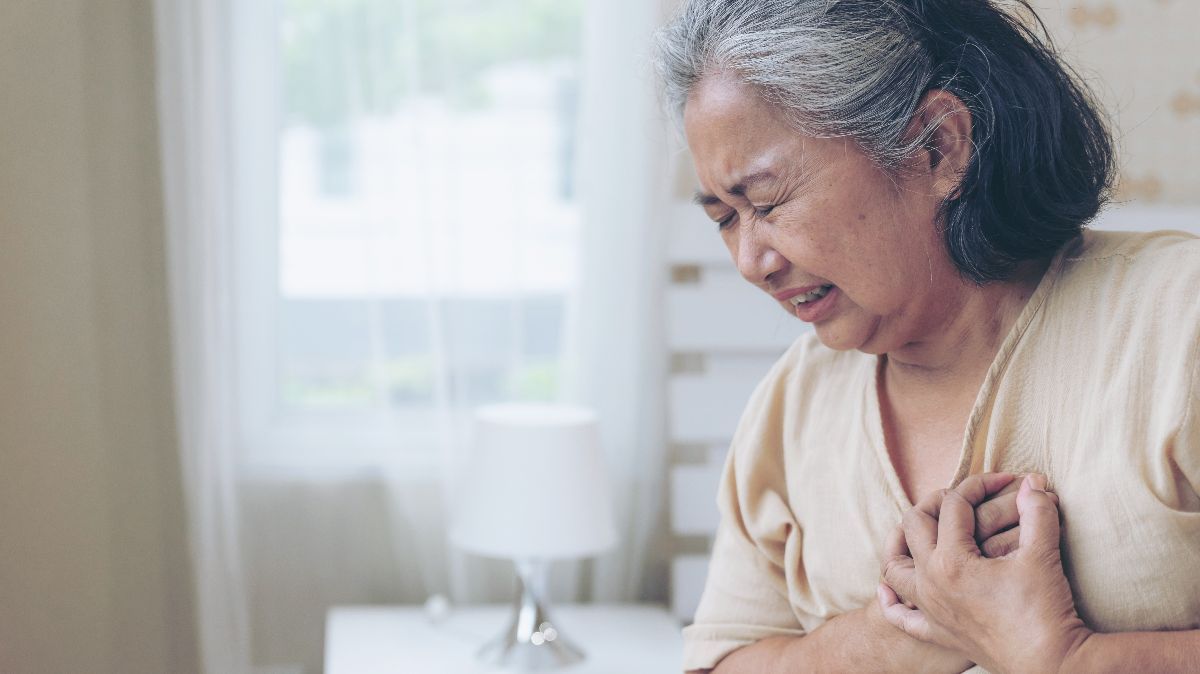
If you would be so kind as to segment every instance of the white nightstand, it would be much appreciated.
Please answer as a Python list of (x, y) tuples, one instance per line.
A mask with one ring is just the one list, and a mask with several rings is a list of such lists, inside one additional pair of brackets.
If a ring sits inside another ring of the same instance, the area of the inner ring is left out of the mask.
[[(422, 607), (335, 607), (328, 613), (325, 648), (325, 674), (468, 674), (513, 671), (490, 668), (475, 661), (474, 652), (508, 626), (512, 605), (454, 608), (442, 622), (431, 624)], [(661, 674), (681, 672), (682, 642), (679, 623), (663, 608), (656, 605), (622, 604), (614, 605), (552, 605), (551, 614), (560, 631), (586, 652), (586, 661), (558, 671), (570, 674)]]

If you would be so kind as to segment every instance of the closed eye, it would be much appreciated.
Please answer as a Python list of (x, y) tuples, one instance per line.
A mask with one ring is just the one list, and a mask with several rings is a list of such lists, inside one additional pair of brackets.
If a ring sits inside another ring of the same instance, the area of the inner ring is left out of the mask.
[(727, 216), (723, 219), (716, 221), (718, 226), (718, 230), (722, 230), (728, 227), (737, 216), (736, 211)]
[(773, 203), (772, 205), (759, 206), (755, 206), (754, 208), (756, 216), (761, 217), (765, 217), (771, 213), (775, 207)]

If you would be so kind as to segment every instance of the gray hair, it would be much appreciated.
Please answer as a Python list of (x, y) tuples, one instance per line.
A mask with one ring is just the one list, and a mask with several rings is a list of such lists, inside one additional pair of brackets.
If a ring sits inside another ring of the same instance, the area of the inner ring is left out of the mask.
[(889, 0), (843, 3), (826, 0), (686, 0), (675, 20), (657, 32), (657, 67), (667, 107), (678, 125), (690, 92), (703, 77), (727, 70), (758, 89), (763, 98), (781, 108), (798, 129), (810, 135), (853, 138), (882, 166), (893, 167), (921, 146), (924, 136), (906, 139), (904, 134), (933, 72), (932, 60), (914, 37), (901, 8)]
[(972, 114), (972, 154), (957, 191), (942, 204), (940, 215), (948, 252), (963, 276), (979, 284), (1010, 277), (1019, 262), (1047, 258), (1078, 233), (1106, 201), (1113, 177), (1115, 160), (1108, 125), (1088, 90), (1058, 55), (1027, 0), (683, 0), (677, 16), (656, 33), (656, 65), (667, 107), (678, 125), (693, 87), (707, 76), (728, 71), (754, 87), (762, 98), (783, 111), (797, 130), (813, 136), (852, 138), (880, 167), (893, 172), (925, 145), (941, 119), (931, 119), (915, 134), (907, 133), (924, 93), (942, 88), (958, 97)]

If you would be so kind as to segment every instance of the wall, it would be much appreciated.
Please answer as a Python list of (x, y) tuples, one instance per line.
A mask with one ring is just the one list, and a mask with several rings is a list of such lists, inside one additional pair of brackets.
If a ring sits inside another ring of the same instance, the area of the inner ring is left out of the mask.
[(1200, 206), (1200, 165), (1194, 160), (1200, 152), (1200, 48), (1196, 48), (1195, 28), (1200, 22), (1200, 4), (1192, 0), (1095, 0), (1073, 1), (1036, 0), (1032, 1), (1058, 45), (1096, 93), (1112, 120), (1118, 143), (1121, 172), (1116, 198), (1122, 202), (1134, 201), (1147, 206)]
[(152, 9), (150, 0), (55, 0), (6, 0), (0, 13), (0, 670), (6, 674), (92, 672), (152, 673), (198, 671), (177, 453), (173, 437), (161, 206), (154, 107)]

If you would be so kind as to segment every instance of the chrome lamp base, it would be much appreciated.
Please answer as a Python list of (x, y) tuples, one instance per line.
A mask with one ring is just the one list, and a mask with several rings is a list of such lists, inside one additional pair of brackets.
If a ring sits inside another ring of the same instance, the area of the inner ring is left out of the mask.
[(516, 567), (520, 587), (511, 623), (505, 631), (478, 651), (477, 658), (487, 664), (523, 670), (546, 670), (566, 667), (584, 660), (584, 653), (560, 634), (550, 618), (544, 604), (547, 562), (543, 560), (517, 560)]

